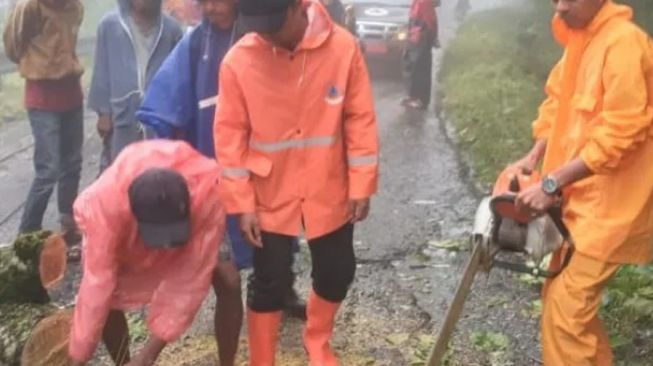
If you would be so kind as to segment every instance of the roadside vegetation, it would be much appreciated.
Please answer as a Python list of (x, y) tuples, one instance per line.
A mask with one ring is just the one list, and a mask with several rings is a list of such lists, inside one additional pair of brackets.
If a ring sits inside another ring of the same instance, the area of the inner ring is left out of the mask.
[[(537, 108), (544, 97), (544, 83), (552, 66), (561, 54), (561, 50), (553, 40), (550, 29), (550, 20), (553, 13), (549, 1), (527, 0), (514, 7), (497, 9), (473, 14), (462, 25), (457, 36), (445, 51), (440, 77), (444, 94), (442, 105), (456, 132), (456, 137), (472, 169), (473, 178), (487, 189), (504, 166), (524, 154), (532, 144), (530, 126), (536, 115)], [(632, 366), (653, 364), (653, 266), (628, 266), (623, 268), (611, 283), (604, 297), (602, 315), (608, 327), (619, 364)], [(653, 33), (653, 4), (648, 0), (625, 1), (636, 8), (637, 22)]]

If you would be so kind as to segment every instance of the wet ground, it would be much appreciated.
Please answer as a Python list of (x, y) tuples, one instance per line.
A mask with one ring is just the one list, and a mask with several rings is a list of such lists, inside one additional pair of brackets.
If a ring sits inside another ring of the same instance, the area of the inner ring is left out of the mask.
[[(449, 136), (445, 117), (434, 104), (426, 111), (406, 110), (398, 105), (404, 90), (402, 82), (390, 77), (387, 68), (372, 65), (375, 100), (382, 146), (380, 192), (374, 199), (370, 219), (356, 229), (356, 248), (358, 259), (357, 278), (339, 316), (334, 345), (343, 358), (342, 365), (418, 365), (423, 363), (453, 293), (468, 253), (460, 243), (466, 243), (479, 195), (466, 179), (465, 166)], [(454, 339), (451, 360), (455, 365), (537, 365), (539, 356), (536, 316), (531, 302), (537, 298), (536, 291), (510, 274), (494, 271), (487, 279), (482, 275), (477, 280)], [(0, 210), (0, 242), (9, 242), (16, 229), (20, 210), (32, 173), (30, 140), (26, 122), (3, 125), (0, 131), (0, 196), (4, 198)], [(210, 337), (201, 337), (212, 332), (212, 307), (210, 298), (199, 316), (192, 333), (194, 337), (186, 339), (166, 353), (163, 362), (168, 365), (213, 365), (213, 343)], [(301, 339), (301, 324), (289, 320), (284, 329), (280, 365), (306, 365)], [(88, 116), (83, 185), (93, 180), (98, 168), (99, 141), (95, 134), (92, 114)], [(445, 1), (439, 12), (443, 45), (454, 35), (456, 25), (453, 19), (453, 1)], [(489, 347), (469, 339), (485, 331), (507, 336), (509, 344)], [(298, 260), (299, 286), (306, 294), (308, 287), (309, 257), (305, 247)], [(50, 206), (46, 226), (56, 228), (55, 206)], [(472, 7), (492, 6), (505, 1), (473, 0)], [(66, 300), (71, 300), (72, 286), (70, 282), (63, 290)], [(69, 278), (76, 277), (77, 268), (73, 267)], [(441, 56), (441, 51), (435, 51), (436, 60)], [(441, 247), (454, 247), (453, 251)]]

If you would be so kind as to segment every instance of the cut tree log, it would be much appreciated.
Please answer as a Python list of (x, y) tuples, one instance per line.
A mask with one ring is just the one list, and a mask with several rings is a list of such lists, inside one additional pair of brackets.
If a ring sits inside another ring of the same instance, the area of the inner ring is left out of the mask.
[(56, 312), (57, 308), (48, 304), (0, 304), (0, 365), (15, 366), (19, 366), (24, 346), (30, 338), (32, 331), (40, 321)]
[(46, 288), (50, 288), (57, 284), (63, 277), (66, 267), (66, 249), (65, 244), (61, 236), (44, 231), (19, 236), (11, 247), (0, 250), (0, 304), (7, 303), (13, 303), (17, 304), (28, 303), (47, 304), (50, 300)]
[(31, 234), (23, 235), (16, 239), (12, 247), (0, 250), (0, 365), (15, 366), (65, 366), (67, 362), (66, 351), (70, 326), (70, 312), (59, 309), (51, 304), (46, 287), (53, 288), (63, 277), (66, 266), (66, 246), (61, 236), (47, 232), (38, 232)]

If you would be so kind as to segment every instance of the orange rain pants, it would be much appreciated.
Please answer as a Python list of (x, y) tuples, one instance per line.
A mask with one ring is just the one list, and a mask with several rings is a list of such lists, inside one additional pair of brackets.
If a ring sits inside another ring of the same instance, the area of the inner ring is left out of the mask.
[(620, 267), (620, 264), (609, 263), (591, 258), (575, 251), (569, 264), (561, 274), (546, 284), (543, 293), (543, 310), (541, 322), (541, 340), (543, 348), (544, 366), (611, 366), (613, 362), (613, 357), (607, 333), (598, 315), (604, 288)]

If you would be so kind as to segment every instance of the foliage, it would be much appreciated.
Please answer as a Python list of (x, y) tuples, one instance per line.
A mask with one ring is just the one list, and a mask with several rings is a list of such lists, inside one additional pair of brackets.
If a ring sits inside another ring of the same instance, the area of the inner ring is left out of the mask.
[(508, 355), (510, 344), (508, 337), (505, 334), (483, 331), (471, 333), (470, 340), (475, 349), (488, 355), (490, 366), (507, 366), (512, 364), (508, 360)]
[(46, 231), (36, 232), (36, 233), (21, 235), (16, 239), (11, 248), (2, 250), (0, 256), (0, 303), (38, 303), (43, 304), (49, 302), (49, 297), (46, 291), (41, 284), (38, 267), (40, 252), (45, 240), (51, 233)]

